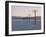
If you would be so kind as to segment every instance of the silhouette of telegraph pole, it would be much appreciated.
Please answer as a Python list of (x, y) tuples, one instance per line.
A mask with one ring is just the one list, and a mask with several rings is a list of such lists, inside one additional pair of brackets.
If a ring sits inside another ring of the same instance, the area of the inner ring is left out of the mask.
[(30, 14), (28, 15), (29, 17), (28, 16), (29, 19), (29, 25), (30, 23)]
[(36, 10), (34, 8), (34, 15), (35, 17), (34, 16), (35, 23), (36, 25)]

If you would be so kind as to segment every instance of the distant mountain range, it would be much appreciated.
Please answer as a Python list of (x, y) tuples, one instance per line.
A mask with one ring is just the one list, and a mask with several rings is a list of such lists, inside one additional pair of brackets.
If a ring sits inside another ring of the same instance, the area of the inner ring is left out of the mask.
[(13, 19), (36, 19), (34, 18), (40, 19), (41, 17), (42, 16), (30, 17), (24, 17), (12, 16)]

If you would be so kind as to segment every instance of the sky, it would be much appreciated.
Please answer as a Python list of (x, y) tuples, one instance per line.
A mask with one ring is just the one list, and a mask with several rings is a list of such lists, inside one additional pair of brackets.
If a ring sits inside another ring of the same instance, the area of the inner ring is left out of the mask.
[(12, 5), (11, 8), (11, 15), (14, 16), (25, 17), (26, 17), (30, 15), (30, 17), (34, 17), (34, 12), (35, 14), (34, 10), (36, 10), (36, 16), (41, 16), (41, 7), (31, 6), (20, 6)]

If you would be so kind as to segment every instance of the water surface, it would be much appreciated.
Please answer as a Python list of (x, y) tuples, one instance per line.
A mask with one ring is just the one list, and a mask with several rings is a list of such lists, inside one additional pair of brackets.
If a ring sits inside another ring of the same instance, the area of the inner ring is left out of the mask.
[(29, 19), (14, 19), (14, 17), (12, 17), (12, 31), (16, 31), (25, 30), (40, 30), (41, 28), (41, 19), (36, 19), (36, 23), (35, 25), (35, 20), (34, 19), (30, 19), (30, 22)]

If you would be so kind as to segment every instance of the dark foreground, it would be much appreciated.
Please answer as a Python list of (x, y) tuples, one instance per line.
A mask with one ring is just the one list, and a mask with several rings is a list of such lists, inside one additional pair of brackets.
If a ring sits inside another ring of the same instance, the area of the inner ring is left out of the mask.
[(36, 19), (36, 24), (34, 19), (30, 19), (30, 22), (29, 19), (16, 19), (12, 18), (12, 31), (16, 31), (25, 30), (37, 30), (41, 29), (41, 19), (39, 18), (40, 19)]

